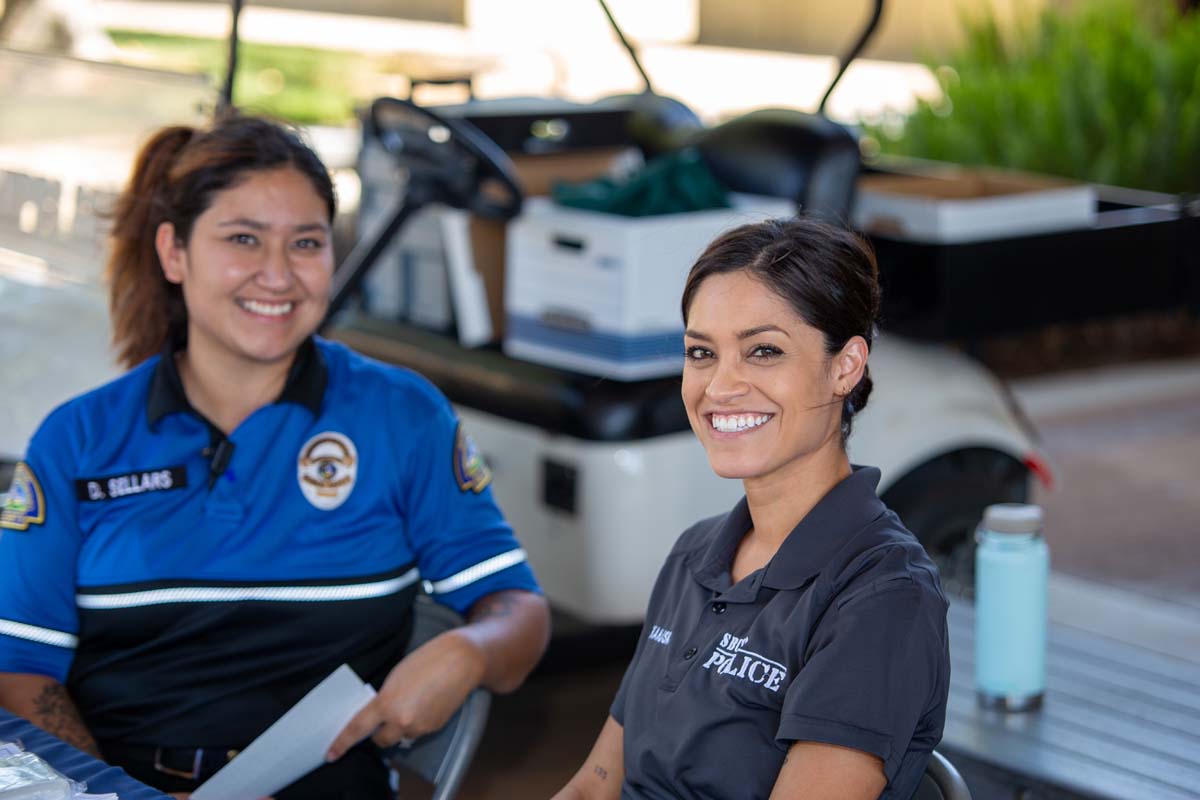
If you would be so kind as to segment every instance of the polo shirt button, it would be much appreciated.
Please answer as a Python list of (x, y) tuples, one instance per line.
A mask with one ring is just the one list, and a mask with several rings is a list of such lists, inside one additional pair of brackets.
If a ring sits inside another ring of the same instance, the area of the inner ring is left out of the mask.
[(685, 652), (684, 657), (685, 660), (690, 660), (696, 655), (698, 651), (696, 647), (691, 647)]
[(723, 602), (717, 602), (712, 604), (712, 612), (719, 615), (725, 613), (726, 609), (726, 604)]

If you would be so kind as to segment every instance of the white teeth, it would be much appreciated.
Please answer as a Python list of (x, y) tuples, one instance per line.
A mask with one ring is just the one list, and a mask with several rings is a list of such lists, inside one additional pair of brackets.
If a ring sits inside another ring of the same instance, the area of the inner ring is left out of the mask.
[(269, 316), (280, 316), (289, 313), (295, 305), (291, 302), (271, 303), (254, 300), (239, 300), (239, 305), (247, 310), (260, 315)]
[(731, 415), (727, 416), (713, 414), (711, 418), (713, 427), (722, 432), (738, 432), (751, 429), (760, 426), (770, 419), (772, 415)]

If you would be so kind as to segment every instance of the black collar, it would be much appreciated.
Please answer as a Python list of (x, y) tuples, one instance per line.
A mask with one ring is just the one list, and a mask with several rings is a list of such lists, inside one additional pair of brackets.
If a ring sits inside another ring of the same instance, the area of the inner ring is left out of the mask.
[[(165, 345), (152, 377), (147, 402), (147, 416), (150, 427), (155, 428), (160, 420), (169, 414), (182, 412), (200, 416), (187, 399), (177, 367), (175, 356), (184, 346), (183, 338), (173, 337)], [(300, 346), (289, 372), (284, 388), (275, 402), (291, 402), (308, 408), (315, 416), (320, 412), (327, 381), (327, 369), (322, 355), (310, 336)]]
[[(881, 473), (876, 467), (855, 467), (852, 474), (832, 488), (793, 529), (761, 575), (761, 584), (774, 589), (797, 589), (825, 567), (851, 536), (884, 513), (886, 508), (876, 493)], [(718, 530), (707, 548), (694, 551), (687, 561), (700, 584), (718, 592), (730, 586), (729, 571), (738, 546), (752, 525), (747, 502), (744, 497), (725, 517), (717, 522)], [(756, 592), (759, 581), (756, 577), (751, 588)]]

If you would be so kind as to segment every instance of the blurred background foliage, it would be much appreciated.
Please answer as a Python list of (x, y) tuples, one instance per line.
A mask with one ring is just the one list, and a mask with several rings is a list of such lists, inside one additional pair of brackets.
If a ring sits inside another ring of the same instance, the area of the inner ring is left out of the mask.
[(1200, 11), (1182, 12), (1163, 0), (1085, 0), (1068, 9), (1052, 7), (1005, 34), (991, 14), (964, 19), (965, 43), (950, 55), (929, 61), (945, 94), (941, 101), (921, 101), (913, 114), (866, 126), (869, 150), (876, 145), (884, 152), (975, 165), (987, 165), (1043, 172), (1093, 182), (1177, 193), (1200, 191)]
[[(356, 105), (371, 99), (380, 69), (373, 59), (356, 53), (307, 47), (270, 45), (243, 41), (239, 48), (239, 65), (233, 94), (239, 107), (304, 124), (344, 124), (353, 120)], [(227, 43), (220, 40), (116, 30), (109, 30), (114, 43), (138, 62), (181, 72), (201, 72), (209, 75), (218, 87), (224, 80), (228, 56)]]

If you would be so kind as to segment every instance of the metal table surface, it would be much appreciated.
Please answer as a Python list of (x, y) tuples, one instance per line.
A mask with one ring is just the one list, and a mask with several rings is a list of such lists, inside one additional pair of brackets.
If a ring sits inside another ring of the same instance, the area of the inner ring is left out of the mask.
[(954, 601), (949, 612), (952, 665), (951, 687), (944, 737), (939, 749), (950, 757), (969, 780), (975, 800), (997, 797), (1181, 800), (1200, 797), (1200, 664), (1062, 625), (1050, 624), (1047, 658), (1047, 687), (1043, 709), (1025, 714), (982, 710), (976, 703), (974, 685), (974, 607), (966, 601)]

